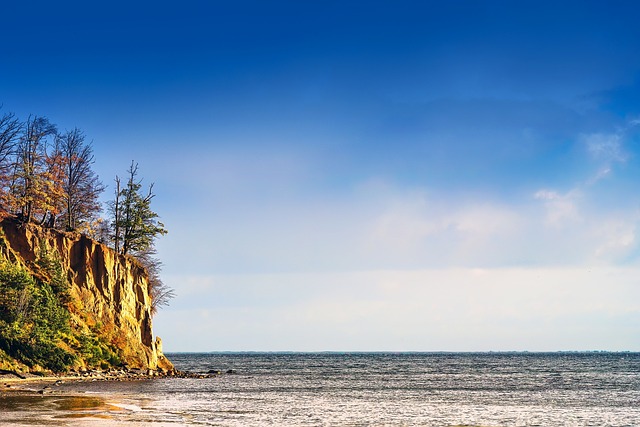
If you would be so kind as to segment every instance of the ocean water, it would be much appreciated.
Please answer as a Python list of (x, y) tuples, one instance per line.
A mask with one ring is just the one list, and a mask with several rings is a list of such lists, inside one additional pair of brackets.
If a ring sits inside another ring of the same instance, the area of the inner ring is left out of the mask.
[(169, 354), (178, 369), (202, 372), (233, 369), (236, 373), (205, 379), (164, 379), (127, 382), (99, 382), (65, 383), (36, 403), (23, 403), (22, 414), (20, 408), (0, 414), (0, 423), (54, 425), (138, 426), (436, 426), (640, 426), (640, 353), (408, 353), (290, 353), (216, 353), (212, 354)]

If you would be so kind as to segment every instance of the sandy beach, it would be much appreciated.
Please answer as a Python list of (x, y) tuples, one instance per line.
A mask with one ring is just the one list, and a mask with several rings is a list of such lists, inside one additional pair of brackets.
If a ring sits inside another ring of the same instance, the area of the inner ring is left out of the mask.
[[(13, 375), (1, 375), (0, 380), (0, 425), (8, 425), (22, 427), (37, 425), (42, 426), (90, 426), (109, 427), (125, 425), (130, 426), (142, 425), (148, 423), (132, 423), (125, 420), (127, 413), (142, 411), (139, 407), (124, 403), (117, 395), (90, 393), (77, 389), (76, 385), (89, 382), (99, 382), (108, 383), (109, 379), (72, 376), (30, 376), (26, 378), (19, 378)], [(154, 423), (154, 426), (175, 426), (180, 424)], [(150, 381), (150, 378), (142, 378), (137, 381)]]

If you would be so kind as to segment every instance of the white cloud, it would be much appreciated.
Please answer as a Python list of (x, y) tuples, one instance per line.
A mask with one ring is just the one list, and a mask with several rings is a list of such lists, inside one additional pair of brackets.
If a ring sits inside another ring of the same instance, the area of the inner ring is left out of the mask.
[(164, 336), (167, 350), (197, 351), (224, 350), (420, 350), (429, 351), (601, 349), (620, 350), (638, 350), (636, 337), (640, 313), (640, 289), (637, 285), (637, 271), (632, 268), (593, 267), (583, 268), (482, 269), (440, 269), (405, 271), (393, 270), (375, 270), (358, 272), (215, 276), (211, 281), (219, 284), (215, 293), (203, 292), (196, 298), (184, 298), (159, 315), (155, 325), (157, 333)]
[[(535, 192), (533, 198), (519, 203), (508, 203), (487, 198), (457, 198), (424, 190), (406, 190), (388, 185), (377, 191), (361, 188), (355, 189), (349, 197), (317, 197), (312, 200), (255, 201), (255, 205), (245, 209), (237, 206), (193, 207), (207, 220), (199, 225), (194, 239), (191, 221), (172, 220), (170, 234), (159, 241), (161, 256), (166, 260), (165, 271), (170, 274), (188, 271), (194, 274), (207, 274), (211, 271), (256, 273), (398, 269), (443, 268), (454, 266), (477, 268), (524, 265), (586, 265), (595, 261), (615, 264), (627, 261), (638, 245), (635, 232), (639, 218), (635, 211), (625, 211), (602, 204), (590, 197), (589, 187), (563, 192), (547, 189)], [(191, 288), (214, 284), (190, 283)]]
[(595, 228), (594, 232), (600, 243), (600, 245), (595, 248), (594, 253), (595, 257), (599, 259), (614, 259), (619, 257), (623, 257), (636, 247), (637, 240), (636, 235), (637, 225), (640, 218), (636, 215), (635, 217), (627, 218), (611, 218), (604, 221)]
[[(309, 170), (295, 155), (283, 160), (269, 155), (260, 169), (253, 172), (248, 161), (233, 169), (238, 156), (225, 157), (218, 166), (219, 181), (188, 202), (189, 212), (178, 212), (170, 219), (172, 233), (160, 241), (161, 256), (166, 261), (166, 282), (179, 293), (172, 307), (158, 315), (156, 327), (170, 350), (490, 350), (627, 349), (635, 340), (640, 317), (636, 270), (622, 265), (636, 265), (638, 212), (601, 202), (596, 196), (609, 184), (591, 185), (614, 172), (614, 163), (626, 160), (622, 137), (599, 134), (583, 138), (599, 167), (596, 178), (561, 191), (550, 186), (531, 193), (510, 198), (470, 191), (464, 197), (445, 188), (397, 186), (378, 178), (339, 192), (299, 193), (296, 188)], [(288, 166), (269, 183), (271, 169)]]
[(407, 197), (394, 199), (385, 204), (380, 213), (372, 219), (369, 234), (371, 247), (385, 247), (394, 251), (403, 251), (417, 247), (429, 236), (443, 228), (444, 224), (430, 213), (430, 206), (425, 194), (421, 193), (414, 193)]
[(582, 139), (585, 143), (589, 152), (595, 159), (602, 160), (609, 163), (612, 162), (623, 162), (627, 160), (628, 155), (624, 150), (622, 146), (622, 141), (623, 135), (619, 133), (610, 134), (600, 133), (593, 133), (595, 134), (583, 135)]
[(519, 222), (518, 214), (509, 208), (495, 204), (485, 203), (466, 206), (452, 215), (451, 222), (455, 229), (463, 234), (475, 237), (489, 237), (514, 231)]
[(563, 198), (556, 191), (543, 189), (536, 192), (534, 196), (536, 199), (543, 200), (557, 200)]
[(534, 198), (543, 201), (546, 211), (545, 224), (555, 227), (559, 227), (568, 222), (573, 223), (580, 220), (580, 216), (577, 204), (580, 194), (577, 190), (571, 191), (564, 195), (552, 190), (539, 190), (534, 194)]
[(627, 162), (631, 155), (624, 147), (626, 141), (630, 138), (632, 133), (640, 123), (640, 119), (631, 119), (625, 125), (614, 132), (605, 133), (603, 132), (580, 135), (580, 139), (593, 159), (600, 163), (598, 170), (592, 178), (587, 181), (588, 186), (594, 184), (612, 173), (614, 164)]
[(610, 166), (606, 165), (599, 169), (594, 176), (587, 181), (587, 185), (592, 185), (603, 179), (607, 177), (612, 173), (612, 169)]

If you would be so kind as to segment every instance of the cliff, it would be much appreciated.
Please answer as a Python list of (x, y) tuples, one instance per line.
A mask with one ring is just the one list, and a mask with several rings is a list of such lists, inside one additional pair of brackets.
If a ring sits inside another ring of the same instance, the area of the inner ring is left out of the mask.
[[(48, 342), (52, 342), (54, 346), (52, 354), (59, 356), (66, 368), (103, 367), (124, 364), (132, 368), (137, 368), (169, 371), (174, 369), (171, 363), (162, 353), (161, 340), (153, 336), (148, 274), (133, 258), (121, 255), (110, 248), (78, 233), (65, 233), (50, 229), (44, 229), (33, 224), (23, 224), (9, 216), (0, 222), (0, 255), (3, 263), (21, 268), (33, 277), (34, 282), (52, 290), (38, 294), (36, 290), (31, 292), (34, 296), (54, 294), (59, 296), (53, 307), (49, 312), (55, 312), (55, 304), (61, 306), (61, 327), (49, 334)], [(5, 353), (21, 362), (19, 356), (20, 341), (5, 341)], [(22, 312), (16, 311), (16, 315), (5, 322), (18, 319)], [(18, 286), (15, 291), (18, 296), (26, 292)], [(39, 323), (32, 313), (34, 330)], [(19, 307), (20, 298), (15, 297), (15, 306)], [(5, 292), (5, 300), (9, 300), (9, 293)], [(25, 331), (22, 336), (29, 336)]]

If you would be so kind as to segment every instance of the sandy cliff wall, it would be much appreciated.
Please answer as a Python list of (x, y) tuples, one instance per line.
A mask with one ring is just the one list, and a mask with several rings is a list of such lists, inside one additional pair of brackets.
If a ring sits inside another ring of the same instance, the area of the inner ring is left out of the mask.
[(159, 338), (154, 339), (152, 330), (151, 303), (146, 271), (133, 259), (118, 254), (110, 248), (78, 233), (64, 233), (54, 230), (44, 229), (32, 224), (22, 224), (11, 218), (6, 218), (0, 223), (7, 245), (3, 249), (5, 258), (22, 264), (36, 275), (47, 275), (36, 262), (45, 250), (58, 257), (70, 283), (71, 302), (69, 308), (74, 326), (79, 328), (86, 327), (99, 328), (102, 337), (119, 350), (122, 361), (131, 367), (172, 370), (174, 366), (163, 356)]

